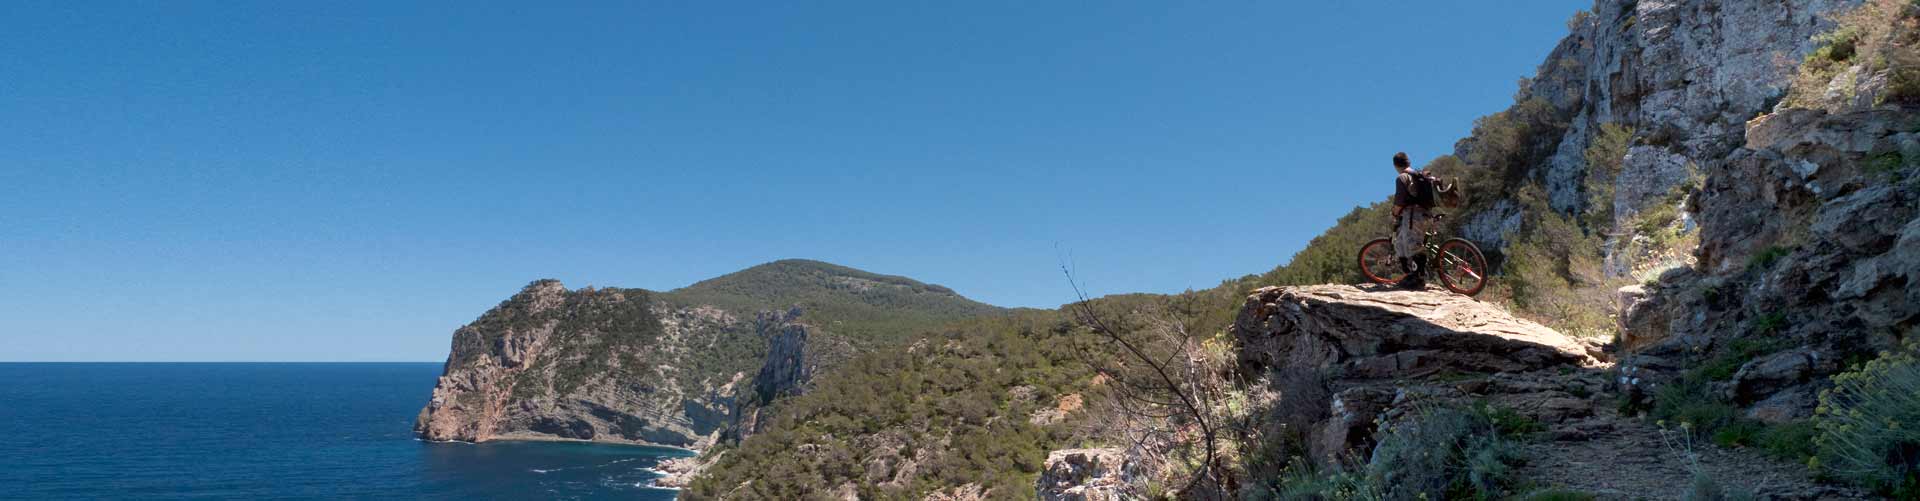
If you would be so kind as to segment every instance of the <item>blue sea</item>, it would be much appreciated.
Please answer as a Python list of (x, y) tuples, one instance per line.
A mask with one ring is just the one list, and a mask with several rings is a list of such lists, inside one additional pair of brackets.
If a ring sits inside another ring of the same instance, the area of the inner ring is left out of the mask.
[(432, 443), (416, 440), (410, 429), (417, 413), (426, 402), (441, 368), (439, 363), (197, 363), (175, 364), (115, 363), (60, 364), (0, 363), (0, 499), (282, 499), (286, 498), (473, 499), (674, 499), (675, 491), (645, 487), (656, 474), (649, 470), (659, 459), (687, 455), (683, 451), (647, 447), (569, 443)]

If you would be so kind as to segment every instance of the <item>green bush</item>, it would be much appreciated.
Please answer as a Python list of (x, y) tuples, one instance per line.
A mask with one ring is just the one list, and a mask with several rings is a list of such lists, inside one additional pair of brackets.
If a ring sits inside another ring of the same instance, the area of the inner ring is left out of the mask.
[(1612, 306), (1612, 292), (1625, 283), (1607, 279), (1601, 269), (1602, 240), (1599, 233), (1582, 230), (1574, 218), (1553, 211), (1545, 201), (1544, 189), (1536, 183), (1529, 183), (1514, 193), (1525, 215), (1520, 229), (1509, 237), (1500, 275), (1510, 292), (1511, 307), (1528, 319), (1540, 322), (1563, 332), (1611, 332), (1614, 322), (1608, 315)]
[(1583, 186), (1586, 193), (1587, 206), (1584, 219), (1589, 229), (1601, 231), (1610, 230), (1613, 224), (1613, 210), (1614, 186), (1633, 131), (1631, 127), (1610, 123), (1601, 125), (1584, 152), (1584, 158), (1588, 168)]
[(1689, 376), (1709, 381), (1724, 381), (1729, 379), (1743, 366), (1758, 357), (1777, 352), (1790, 346), (1792, 341), (1779, 338), (1764, 337), (1784, 325), (1784, 314), (1772, 313), (1755, 319), (1753, 326), (1756, 335), (1736, 338), (1727, 343), (1727, 347), (1691, 371)]
[(1743, 420), (1735, 420), (1713, 432), (1712, 437), (1714, 444), (1724, 447), (1731, 447), (1750, 446), (1754, 444), (1756, 439), (1766, 429), (1763, 424), (1755, 421)]
[(1803, 462), (1814, 454), (1813, 443), (1815, 431), (1811, 421), (1799, 421), (1775, 425), (1744, 419), (1735, 419), (1711, 433), (1714, 443), (1723, 447), (1749, 447), (1754, 448), (1774, 458), (1798, 462)]
[(1886, 353), (1856, 370), (1834, 376), (1834, 388), (1823, 393), (1815, 419), (1817, 456), (1813, 464), (1823, 473), (1897, 497), (1920, 496), (1920, 339), (1913, 339), (1898, 351)]
[(1391, 499), (1499, 499), (1508, 495), (1516, 480), (1511, 468), (1521, 460), (1518, 449), (1502, 435), (1496, 423), (1485, 414), (1459, 409), (1442, 408), (1425, 412), (1412, 419), (1384, 430), (1369, 467), (1369, 481)]
[[(1867, 173), (1890, 181), (1897, 182), (1903, 179), (1904, 170), (1913, 160), (1907, 159), (1900, 151), (1892, 151), (1870, 157), (1865, 161), (1865, 169)], [(1920, 73), (1920, 69), (1913, 69), (1915, 73)]]
[(1780, 459), (1802, 462), (1815, 455), (1814, 445), (1817, 431), (1813, 422), (1804, 420), (1777, 425), (1768, 426), (1755, 437), (1755, 446), (1770, 456)]
[(1756, 318), (1753, 324), (1753, 330), (1755, 335), (1767, 335), (1775, 333), (1786, 324), (1785, 312), (1775, 311)]
[(1748, 268), (1756, 270), (1765, 270), (1770, 268), (1776, 262), (1790, 253), (1791, 249), (1780, 246), (1771, 246), (1761, 251), (1749, 256)]
[(1501, 433), (1511, 436), (1518, 437), (1540, 432), (1545, 430), (1545, 425), (1536, 420), (1509, 407), (1492, 405), (1483, 401), (1475, 403), (1469, 410), (1477, 416), (1492, 424), (1493, 428)]
[(1319, 468), (1298, 457), (1294, 457), (1278, 480), (1277, 486), (1252, 486), (1241, 494), (1244, 499), (1264, 499), (1314, 501), (1366, 501), (1386, 499), (1385, 494), (1362, 473), (1340, 468)]
[(1690, 429), (1695, 436), (1708, 436), (1723, 426), (1733, 423), (1737, 419), (1738, 411), (1732, 405), (1708, 393), (1705, 383), (1697, 378), (1685, 378), (1685, 380), (1670, 383), (1659, 388), (1655, 393), (1655, 399), (1650, 414), (1660, 421), (1670, 423)]

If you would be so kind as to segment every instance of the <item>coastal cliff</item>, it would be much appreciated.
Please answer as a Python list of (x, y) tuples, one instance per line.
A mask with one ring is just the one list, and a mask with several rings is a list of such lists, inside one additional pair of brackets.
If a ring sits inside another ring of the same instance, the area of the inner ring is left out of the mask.
[(999, 309), (965, 299), (942, 287), (811, 261), (792, 260), (770, 263), (666, 293), (634, 289), (588, 287), (571, 291), (555, 280), (537, 280), (453, 334), (452, 349), (430, 400), (420, 413), (414, 431), (427, 440), (576, 440), (650, 444), (705, 450), (724, 436), (733, 441), (753, 433), (772, 401), (805, 392), (813, 376), (866, 349), (893, 341), (878, 333), (911, 332), (953, 319), (994, 313)]
[(418, 417), (416, 432), (429, 440), (563, 439), (644, 443), (692, 448), (703, 447), (714, 433), (728, 424), (747, 360), (710, 360), (711, 368), (690, 364), (693, 351), (718, 343), (748, 343), (754, 327), (719, 309), (699, 307), (678, 309), (660, 302), (652, 292), (624, 289), (566, 289), (556, 280), (538, 280), (454, 334), (453, 348), (431, 400)]

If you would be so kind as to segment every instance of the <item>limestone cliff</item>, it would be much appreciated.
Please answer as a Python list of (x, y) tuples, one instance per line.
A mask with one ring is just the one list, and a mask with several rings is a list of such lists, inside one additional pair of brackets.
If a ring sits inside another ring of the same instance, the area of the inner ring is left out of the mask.
[[(1599, 210), (1611, 212), (1611, 227), (1628, 228), (1638, 223), (1641, 213), (1677, 203), (1674, 193), (1702, 174), (1702, 169), (1740, 147), (1746, 121), (1778, 104), (1789, 88), (1796, 63), (1816, 46), (1810, 38), (1833, 27), (1832, 15), (1860, 3), (1846, 0), (1792, 0), (1757, 2), (1713, 0), (1600, 0), (1588, 11), (1569, 21), (1570, 32), (1543, 61), (1536, 76), (1524, 82), (1517, 101), (1539, 103), (1558, 119), (1548, 121), (1555, 131), (1532, 138), (1530, 148), (1543, 153), (1544, 161), (1525, 166), (1521, 174), (1544, 185), (1550, 208), (1568, 214)], [(1492, 250), (1504, 247), (1506, 237), (1521, 226), (1523, 208), (1508, 193), (1475, 195), (1490, 198), (1485, 210), (1474, 211), (1461, 233)], [(1607, 243), (1607, 273), (1623, 277), (1684, 258), (1638, 248), (1629, 233)], [(1632, 131), (1618, 172), (1597, 180), (1584, 153), (1606, 125)], [(1457, 143), (1455, 156), (1470, 165), (1497, 163), (1486, 156), (1508, 153), (1485, 143), (1499, 139), (1475, 136)]]
[(646, 291), (623, 289), (585, 289), (570, 291), (554, 280), (536, 281), (454, 334), (454, 347), (430, 402), (421, 412), (415, 431), (430, 440), (561, 439), (638, 442), (698, 448), (704, 439), (729, 423), (732, 404), (745, 375), (743, 359), (712, 362), (722, 369), (702, 371), (692, 365), (695, 351), (720, 342), (742, 343), (753, 326), (724, 311), (707, 307), (673, 308)]

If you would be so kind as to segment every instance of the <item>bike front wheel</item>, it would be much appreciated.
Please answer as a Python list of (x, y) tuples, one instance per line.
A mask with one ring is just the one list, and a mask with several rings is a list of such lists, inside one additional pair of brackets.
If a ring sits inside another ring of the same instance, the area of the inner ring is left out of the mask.
[(1446, 288), (1456, 293), (1472, 296), (1482, 291), (1486, 285), (1490, 274), (1483, 254), (1472, 242), (1461, 238), (1451, 238), (1442, 243), (1435, 258), (1440, 280)]
[(1360, 249), (1358, 260), (1361, 272), (1366, 279), (1375, 283), (1386, 285), (1392, 285), (1397, 283), (1404, 277), (1405, 273), (1396, 259), (1391, 239), (1381, 238), (1369, 242)]

